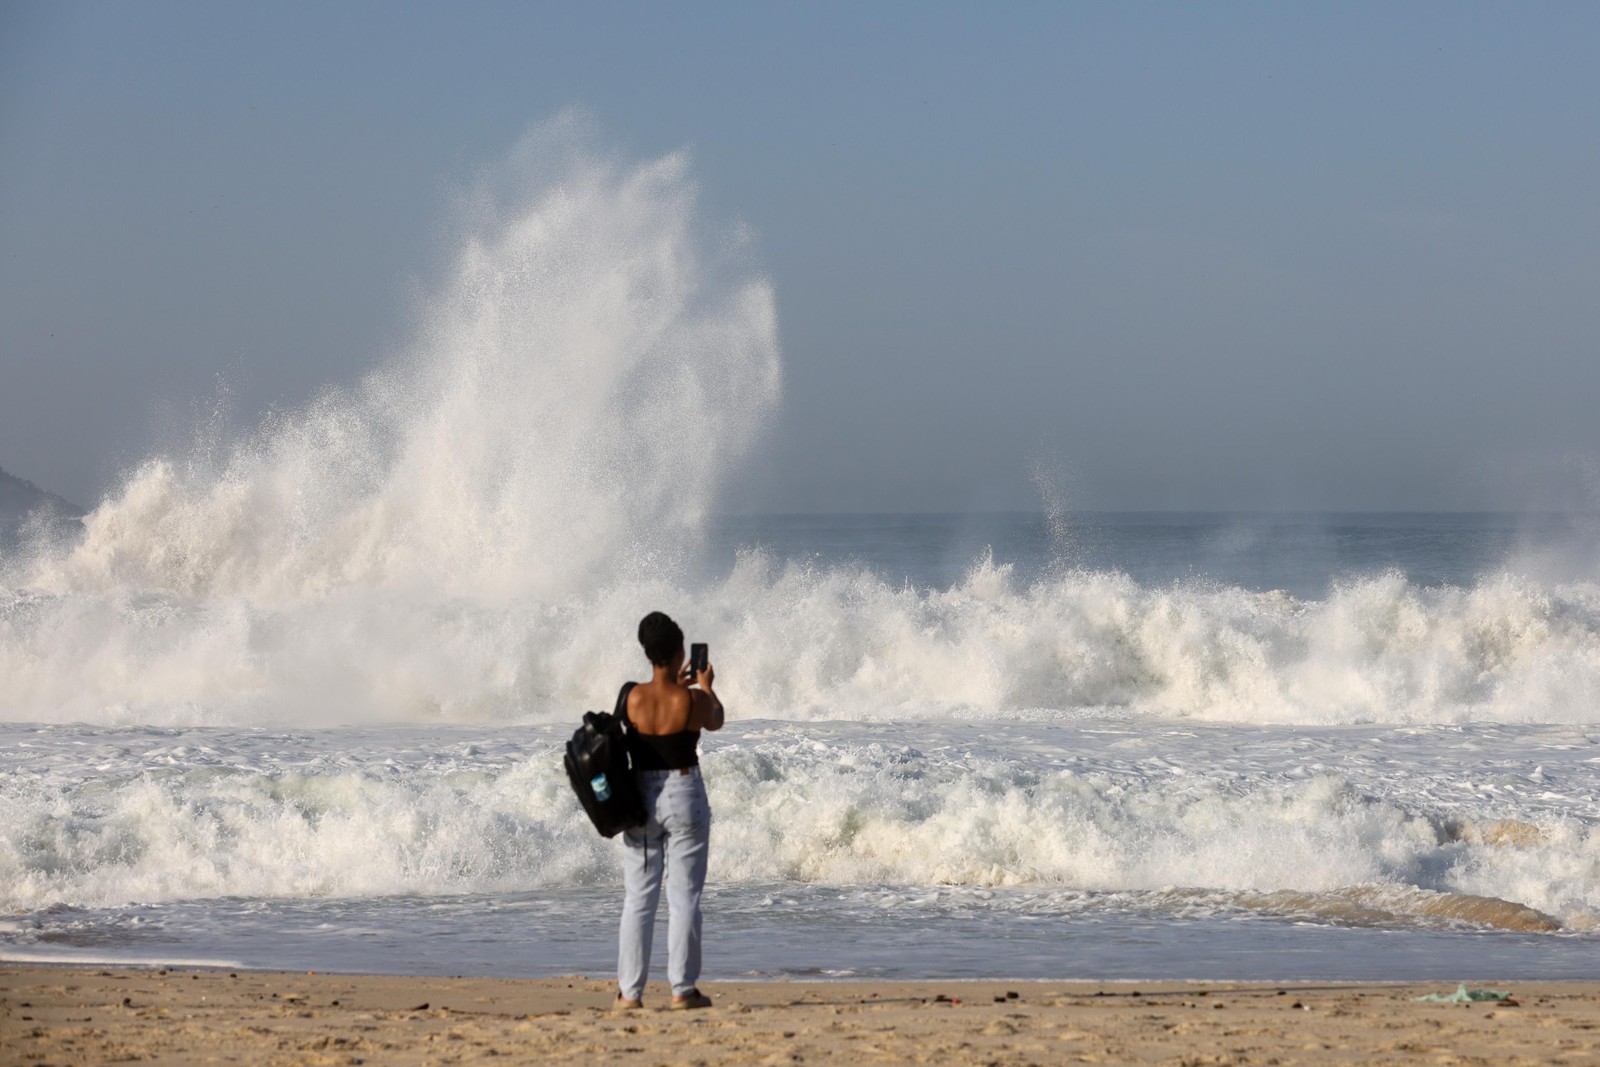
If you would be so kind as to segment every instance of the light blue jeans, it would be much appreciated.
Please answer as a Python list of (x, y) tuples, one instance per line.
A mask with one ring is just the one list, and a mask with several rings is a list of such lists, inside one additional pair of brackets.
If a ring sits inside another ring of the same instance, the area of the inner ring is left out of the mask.
[(702, 920), (700, 904), (707, 870), (711, 812), (699, 768), (690, 768), (686, 775), (677, 771), (640, 771), (639, 779), (648, 818), (644, 826), (624, 832), (624, 898), (619, 939), (618, 977), (622, 997), (640, 1000), (646, 983), (663, 874), (666, 879), (669, 914), (669, 978), (674, 996), (685, 996), (695, 990), (701, 967)]

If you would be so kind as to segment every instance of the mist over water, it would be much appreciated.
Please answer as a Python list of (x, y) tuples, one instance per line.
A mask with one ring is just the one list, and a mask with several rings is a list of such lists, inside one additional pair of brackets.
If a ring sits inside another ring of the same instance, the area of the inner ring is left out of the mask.
[[(330, 392), (304, 412), (270, 419), (246, 441), (212, 443), (203, 454), (149, 461), (88, 518), (86, 541), (69, 556), (36, 569), (28, 584), (50, 592), (81, 593), (144, 589), (210, 601), (236, 596), (267, 604), (294, 604), (345, 590), (427, 590), (438, 596), (557, 598), (674, 559), (683, 533), (695, 529), (714, 500), (728, 464), (736, 463), (779, 398), (779, 361), (773, 293), (762, 276), (736, 270), (736, 239), (712, 247), (694, 230), (694, 189), (681, 154), (631, 167), (607, 160), (585, 145), (581, 120), (568, 117), (532, 134), (475, 200), (476, 227), (456, 256), (448, 283), (427, 309), (417, 340), (350, 393)], [(490, 191), (515, 189), (502, 203)]]
[(723, 480), (779, 400), (780, 367), (772, 287), (747, 265), (741, 234), (696, 228), (695, 190), (682, 154), (627, 166), (596, 149), (581, 117), (567, 116), (535, 131), (500, 170), (485, 176), (471, 203), (474, 226), (455, 258), (448, 282), (427, 307), (416, 341), (350, 391), (329, 391), (304, 411), (272, 417), (242, 441), (217, 441), (202, 433), (190, 454), (150, 459), (88, 517), (78, 545), (8, 562), (0, 619), (0, 667), (9, 679), (3, 713), (8, 718), (278, 722), (524, 714), (536, 698), (574, 680), (540, 659), (559, 652), (578, 669), (620, 667), (618, 653), (596, 664), (582, 643), (594, 630), (597, 593), (628, 589), (628, 615), (682, 571)]

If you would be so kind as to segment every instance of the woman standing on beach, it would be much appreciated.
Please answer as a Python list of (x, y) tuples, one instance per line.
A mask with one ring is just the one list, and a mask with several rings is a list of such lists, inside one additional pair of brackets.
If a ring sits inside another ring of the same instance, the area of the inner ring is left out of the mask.
[(654, 669), (651, 680), (633, 687), (626, 704), (631, 762), (638, 775), (647, 817), (644, 825), (624, 832), (624, 901), (619, 940), (617, 1009), (640, 1009), (649, 966), (655, 918), (665, 869), (669, 911), (669, 972), (673, 1009), (710, 1007), (711, 1001), (696, 986), (701, 964), (701, 896), (706, 877), (711, 813), (699, 767), (697, 747), (701, 730), (719, 730), (724, 722), (724, 708), (713, 690), (714, 671), (708, 662), (697, 674), (686, 668), (683, 632), (665, 613), (652, 612), (639, 623), (638, 638)]

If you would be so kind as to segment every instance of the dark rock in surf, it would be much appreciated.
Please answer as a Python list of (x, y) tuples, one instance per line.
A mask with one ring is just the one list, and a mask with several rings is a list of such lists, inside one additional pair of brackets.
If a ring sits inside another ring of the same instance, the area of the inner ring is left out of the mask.
[(36, 536), (54, 540), (64, 537), (74, 537), (81, 532), (81, 519), (85, 513), (83, 509), (25, 480), (0, 469), (0, 551), (10, 551)]

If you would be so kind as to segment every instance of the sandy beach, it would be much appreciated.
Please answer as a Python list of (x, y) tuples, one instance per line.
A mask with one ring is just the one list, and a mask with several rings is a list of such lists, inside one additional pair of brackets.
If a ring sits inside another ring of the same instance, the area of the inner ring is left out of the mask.
[(1514, 983), (1512, 1003), (1440, 1004), (1417, 1002), (1417, 995), (1452, 992), (1454, 985), (1025, 982), (723, 983), (705, 985), (717, 1006), (694, 1012), (666, 1012), (667, 990), (651, 985), (643, 1012), (613, 1013), (610, 981), (577, 977), (529, 980), (10, 966), (0, 969), (0, 1063), (33, 1065), (150, 1062), (165, 1064), (685, 1063), (692, 1064), (903, 1063), (1053, 1064), (1057, 1063), (1248, 1064), (1345, 1063), (1527, 1064), (1593, 1063), (1600, 1055), (1600, 983)]

